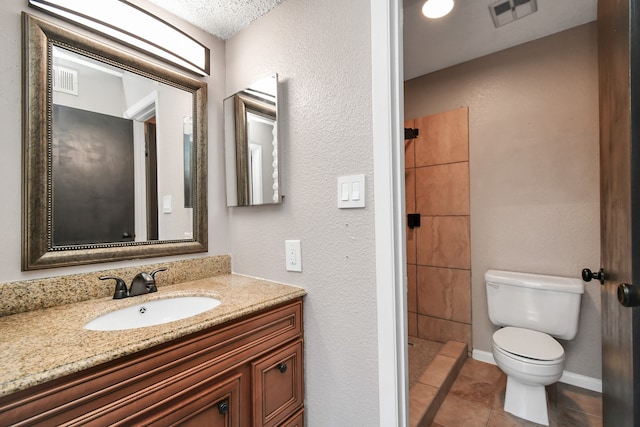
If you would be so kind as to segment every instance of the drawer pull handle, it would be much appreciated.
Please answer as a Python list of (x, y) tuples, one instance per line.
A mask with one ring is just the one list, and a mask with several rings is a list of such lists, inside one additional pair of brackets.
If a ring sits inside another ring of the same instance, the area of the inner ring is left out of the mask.
[(223, 415), (227, 414), (229, 410), (229, 406), (227, 400), (225, 400), (218, 403), (217, 406), (219, 413)]
[(278, 365), (278, 369), (281, 373), (285, 373), (287, 370), (287, 365), (285, 363), (281, 363)]

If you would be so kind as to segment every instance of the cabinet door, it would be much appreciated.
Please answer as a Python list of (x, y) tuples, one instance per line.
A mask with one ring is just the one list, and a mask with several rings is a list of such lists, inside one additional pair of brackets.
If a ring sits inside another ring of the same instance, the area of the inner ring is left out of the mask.
[(298, 340), (292, 344), (270, 354), (264, 358), (253, 363), (254, 393), (254, 411), (253, 416), (254, 426), (274, 426), (286, 419), (303, 405), (303, 349), (302, 340)]

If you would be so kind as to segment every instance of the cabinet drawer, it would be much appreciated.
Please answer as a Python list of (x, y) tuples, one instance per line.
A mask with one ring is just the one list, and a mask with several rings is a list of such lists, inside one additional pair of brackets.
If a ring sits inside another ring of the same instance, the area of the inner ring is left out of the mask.
[(239, 427), (241, 414), (240, 409), (242, 374), (239, 373), (225, 380), (208, 381), (201, 385), (192, 386), (176, 392), (173, 398), (160, 402), (139, 412), (136, 417), (132, 417), (128, 420), (123, 420), (122, 425), (178, 426), (185, 427)]
[(304, 409), (300, 409), (299, 411), (290, 418), (282, 423), (277, 426), (279, 427), (304, 427)]
[(304, 399), (303, 380), (303, 345), (301, 339), (287, 346), (252, 364), (254, 383), (254, 411), (253, 416), (254, 426), (274, 426), (283, 421), (297, 410), (302, 407)]

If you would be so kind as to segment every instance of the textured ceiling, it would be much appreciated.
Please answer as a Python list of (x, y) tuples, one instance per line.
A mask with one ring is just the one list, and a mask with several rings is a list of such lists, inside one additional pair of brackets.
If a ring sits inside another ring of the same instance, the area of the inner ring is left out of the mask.
[[(421, 7), (424, 0), (404, 0), (404, 76), (406, 80), (552, 34), (596, 20), (597, 0), (538, 0), (538, 12), (498, 28), (494, 27), (488, 7), (497, 0), (455, 0), (454, 10), (447, 16), (439, 20), (430, 20), (421, 15)], [(226, 40), (255, 20), (269, 11), (285, 0), (148, 0), (153, 3), (214, 35)]]
[(191, 23), (200, 28), (225, 40), (229, 38), (253, 21), (270, 11), (284, 0), (148, 0), (152, 3)]

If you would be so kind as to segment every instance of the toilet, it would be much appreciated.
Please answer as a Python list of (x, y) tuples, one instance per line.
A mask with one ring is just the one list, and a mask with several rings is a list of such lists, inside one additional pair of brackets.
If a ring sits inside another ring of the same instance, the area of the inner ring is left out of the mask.
[(518, 417), (544, 425), (549, 425), (547, 402), (545, 387), (558, 381), (563, 374), (565, 355), (563, 347), (555, 338), (570, 340), (574, 338), (578, 329), (581, 298), (584, 291), (584, 283), (579, 279), (494, 270), (489, 270), (485, 274), (489, 318), (493, 324), (502, 327), (493, 334), (492, 347), (493, 355), (497, 365), (507, 376), (507, 383), (504, 410)]

